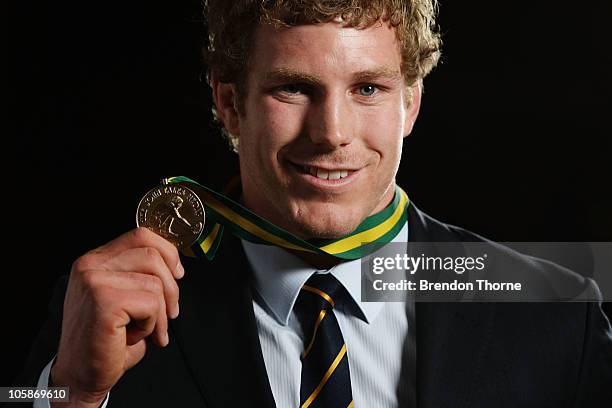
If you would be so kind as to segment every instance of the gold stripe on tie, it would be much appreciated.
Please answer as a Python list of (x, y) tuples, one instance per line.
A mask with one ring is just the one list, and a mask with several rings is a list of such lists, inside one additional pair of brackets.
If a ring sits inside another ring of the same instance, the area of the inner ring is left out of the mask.
[(313, 333), (311, 339), (308, 346), (304, 352), (302, 356), (303, 360), (308, 354), (313, 345), (316, 334), (319, 326), (326, 314), (326, 310), (322, 309), (320, 312), (316, 322), (315, 323)]
[(301, 408), (305, 408), (309, 407), (318, 395), (339, 364), (346, 353), (346, 344), (344, 344), (340, 351), (325, 374), (323, 378), (317, 387), (308, 398), (302, 405)]
[(330, 303), (332, 307), (336, 306), (332, 298), (326, 293), (317, 288), (308, 285), (304, 285), (301, 289), (312, 292), (317, 294), (324, 298), (326, 301)]
[(351, 401), (349, 405), (348, 404), (347, 408), (354, 408), (354, 401)]

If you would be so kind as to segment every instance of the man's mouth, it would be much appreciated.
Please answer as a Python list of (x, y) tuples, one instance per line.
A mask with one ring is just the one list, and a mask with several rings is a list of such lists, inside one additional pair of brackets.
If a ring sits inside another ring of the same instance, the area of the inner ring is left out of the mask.
[(329, 180), (336, 180), (348, 177), (351, 174), (356, 170), (342, 169), (327, 169), (319, 167), (313, 166), (302, 166), (298, 165), (302, 171), (320, 179)]
[(300, 180), (310, 187), (320, 191), (330, 192), (333, 191), (337, 193), (348, 191), (356, 180), (361, 172), (361, 168), (356, 166), (340, 165), (332, 163), (328, 165), (319, 163), (315, 164), (305, 164), (288, 161), (291, 167)]

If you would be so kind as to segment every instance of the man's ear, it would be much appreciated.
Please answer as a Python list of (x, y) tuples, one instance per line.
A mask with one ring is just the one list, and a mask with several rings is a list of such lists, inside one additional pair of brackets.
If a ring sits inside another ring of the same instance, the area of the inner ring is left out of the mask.
[(214, 102), (219, 120), (223, 122), (225, 128), (231, 135), (239, 136), (240, 130), (238, 108), (237, 110), (238, 97), (236, 87), (234, 83), (224, 83), (220, 81), (217, 76), (213, 74), (211, 78), (211, 84)]
[(421, 101), (422, 89), (422, 82), (423, 81), (419, 80), (410, 87), (411, 95), (412, 100), (408, 106), (406, 118), (405, 117), (404, 137), (406, 137), (411, 133), (419, 113)]

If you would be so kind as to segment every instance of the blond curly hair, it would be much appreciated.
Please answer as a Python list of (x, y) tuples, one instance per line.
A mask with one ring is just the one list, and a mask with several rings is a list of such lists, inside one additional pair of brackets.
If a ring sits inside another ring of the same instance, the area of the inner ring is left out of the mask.
[[(204, 13), (208, 28), (208, 37), (203, 50), (204, 60), (208, 68), (207, 79), (213, 73), (221, 82), (234, 83), (237, 88), (240, 106), (246, 89), (247, 63), (255, 31), (259, 24), (269, 24), (279, 27), (287, 27), (304, 24), (324, 23), (340, 18), (346, 27), (366, 28), (381, 20), (395, 28), (402, 58), (402, 73), (408, 87), (423, 79), (436, 65), (440, 56), (441, 39), (435, 20), (437, 12), (437, 0), (204, 0)], [(238, 138), (223, 129), (233, 149), (237, 150)], [(213, 114), (216, 121), (220, 124), (214, 105)]]

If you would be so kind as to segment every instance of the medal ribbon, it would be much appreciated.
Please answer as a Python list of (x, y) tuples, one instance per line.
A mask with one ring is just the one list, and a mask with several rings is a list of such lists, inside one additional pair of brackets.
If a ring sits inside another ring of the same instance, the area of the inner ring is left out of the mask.
[(406, 193), (397, 185), (395, 195), (391, 204), (381, 211), (368, 217), (349, 235), (336, 239), (317, 239), (303, 240), (262, 218), (230, 198), (183, 176), (167, 178), (166, 183), (182, 185), (194, 191), (200, 198), (205, 208), (206, 218), (204, 230), (198, 239), (185, 254), (189, 256), (205, 255), (209, 260), (213, 259), (221, 240), (224, 228), (229, 229), (234, 235), (254, 243), (279, 246), (283, 248), (328, 255), (345, 260), (352, 260), (360, 258), (380, 247), (380, 245), (367, 245), (372, 243), (386, 244), (394, 238), (406, 222), (409, 200)]

